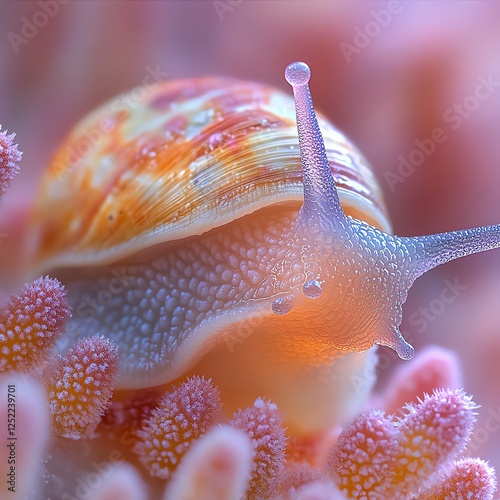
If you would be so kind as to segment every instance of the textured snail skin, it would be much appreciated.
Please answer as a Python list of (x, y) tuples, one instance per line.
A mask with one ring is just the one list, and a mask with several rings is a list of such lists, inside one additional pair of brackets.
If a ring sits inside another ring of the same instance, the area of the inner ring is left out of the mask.
[[(220, 388), (226, 410), (231, 411), (258, 397), (272, 398), (283, 412), (288, 426), (292, 431), (309, 432), (323, 430), (353, 414), (370, 390), (369, 380), (356, 392), (352, 376), (363, 376), (366, 365), (374, 360), (373, 345), (392, 347), (402, 359), (410, 359), (414, 352), (399, 331), (404, 303), (409, 289), (417, 277), (437, 265), (462, 256), (500, 246), (500, 227), (495, 226), (415, 238), (400, 238), (346, 215), (341, 205), (308, 88), (309, 68), (302, 63), (294, 63), (287, 68), (286, 77), (294, 91), (303, 176), (304, 202), (299, 210), (293, 203), (269, 204), (206, 232), (165, 243), (114, 266), (103, 260), (102, 266), (65, 268), (58, 272), (67, 285), (76, 313), (77, 334), (83, 337), (97, 332), (115, 341), (120, 351), (120, 388), (141, 388), (170, 382), (187, 374), (198, 373), (212, 378)], [(108, 295), (111, 299), (92, 308), (88, 298), (98, 297), (101, 290), (109, 289), (118, 270), (128, 285)]]

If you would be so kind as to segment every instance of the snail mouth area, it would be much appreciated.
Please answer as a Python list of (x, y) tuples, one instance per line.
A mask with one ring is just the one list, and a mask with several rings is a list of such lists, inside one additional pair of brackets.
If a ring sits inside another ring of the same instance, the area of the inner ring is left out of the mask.
[[(340, 336), (347, 330), (353, 338), (358, 333), (348, 327), (349, 316), (341, 313), (343, 304), (331, 299), (327, 285), (321, 298), (300, 300), (287, 315), (281, 316), (272, 313), (273, 285), (266, 280), (276, 262), (284, 259), (289, 249), (282, 243), (291, 235), (297, 212), (289, 205), (271, 206), (203, 234), (156, 247), (154, 253), (100, 268), (62, 270), (58, 277), (68, 285), (69, 298), (74, 309), (75, 332), (81, 337), (99, 333), (116, 342), (120, 352), (120, 389), (144, 388), (184, 380), (187, 376), (196, 374), (211, 378), (221, 391), (227, 412), (250, 405), (258, 397), (271, 399), (283, 409), (291, 425), (311, 430), (321, 428), (326, 420), (332, 422), (335, 405), (342, 406), (353, 390), (349, 376), (353, 371), (344, 367), (345, 362), (359, 364), (365, 355), (337, 349), (364, 350), (372, 346), (374, 342), (330, 344), (332, 325)], [(237, 296), (230, 295), (235, 288)]]
[(327, 345), (311, 326), (310, 321), (301, 316), (301, 311), (298, 307), (297, 313), (283, 316), (261, 314), (229, 325), (208, 336), (212, 339), (203, 345), (198, 345), (197, 354), (194, 346), (184, 351), (184, 355), (189, 357), (192, 364), (194, 358), (196, 363), (173, 382), (177, 385), (193, 375), (209, 377), (220, 390), (224, 410), (229, 418), (236, 409), (250, 407), (258, 396), (277, 404), (291, 433), (306, 435), (321, 432), (350, 418), (365, 400), (374, 379), (367, 382), (361, 391), (353, 389), (353, 377), (365, 377), (366, 362), (374, 357), (374, 349), (363, 352), (342, 351)]

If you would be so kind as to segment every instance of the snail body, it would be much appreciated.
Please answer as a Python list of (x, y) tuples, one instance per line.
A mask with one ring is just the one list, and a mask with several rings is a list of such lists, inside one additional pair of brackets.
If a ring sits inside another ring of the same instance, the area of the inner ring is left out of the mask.
[[(294, 127), (293, 102), (280, 92), (261, 85), (220, 79), (198, 79), (161, 85), (138, 106), (125, 111), (111, 104), (96, 110), (75, 129), (61, 149), (45, 179), (34, 212), (36, 271), (49, 271), (66, 283), (75, 314), (69, 333), (81, 337), (99, 333), (114, 340), (120, 351), (120, 389), (134, 389), (168, 383), (194, 372), (215, 379), (228, 412), (260, 396), (273, 399), (284, 413), (289, 428), (304, 432), (321, 431), (353, 414), (369, 392), (370, 382), (360, 391), (353, 390), (352, 375), (362, 375), (367, 363), (374, 362), (374, 344), (390, 346), (404, 359), (412, 358), (413, 350), (399, 332), (404, 300), (413, 281), (430, 268), (457, 257), (500, 246), (499, 226), (414, 238), (399, 238), (388, 233), (390, 227), (377, 185), (364, 157), (331, 125), (321, 118), (318, 126), (308, 87), (309, 69), (302, 62), (289, 65), (285, 76), (294, 89), (299, 145)], [(77, 154), (83, 137), (107, 128), (87, 155)]]

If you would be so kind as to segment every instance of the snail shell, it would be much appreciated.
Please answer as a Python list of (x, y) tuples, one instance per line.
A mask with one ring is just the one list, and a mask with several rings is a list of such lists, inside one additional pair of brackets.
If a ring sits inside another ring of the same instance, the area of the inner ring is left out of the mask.
[(375, 364), (373, 344), (393, 347), (403, 359), (412, 358), (413, 350), (398, 330), (407, 293), (413, 281), (427, 270), (450, 259), (500, 245), (498, 226), (417, 238), (392, 237), (381, 194), (366, 160), (338, 130), (320, 116), (318, 126), (308, 88), (309, 68), (300, 62), (287, 67), (287, 80), (293, 87), (295, 102), (279, 91), (260, 84), (215, 78), (168, 82), (152, 89), (140, 102), (125, 98), (110, 101), (83, 120), (63, 143), (42, 183), (33, 214), (33, 264), (36, 273), (49, 272), (65, 282), (75, 312), (68, 328), (68, 339), (101, 333), (115, 341), (120, 351), (120, 389), (140, 388), (168, 383), (186, 375), (199, 374), (211, 377), (220, 389), (227, 412), (247, 405), (257, 397), (272, 398), (279, 406), (291, 431), (317, 432), (343, 420), (356, 411), (375, 381), (366, 368)]
[[(123, 288), (113, 299), (132, 290), (136, 286), (124, 281), (138, 272), (127, 263), (144, 262), (194, 237), (242, 220), (254, 213), (296, 213), (303, 200), (302, 173), (293, 99), (279, 90), (260, 84), (221, 78), (201, 78), (163, 83), (151, 90), (140, 103), (123, 96), (104, 104), (79, 123), (63, 143), (45, 174), (33, 213), (35, 274), (49, 272), (65, 281), (73, 306), (73, 318), (69, 328), (70, 338), (102, 333), (114, 339), (121, 350), (121, 387), (126, 388), (155, 385), (175, 379), (190, 369), (207, 346), (198, 346), (173, 368), (166, 345), (159, 345), (156, 352), (140, 343), (126, 348), (122, 336), (106, 326), (106, 317), (119, 321), (112, 304), (108, 304), (113, 274), (122, 275)], [(346, 212), (387, 231), (390, 227), (380, 189), (367, 162), (356, 148), (332, 125), (320, 116), (329, 162)], [(265, 357), (273, 357), (274, 346), (268, 346), (268, 353), (256, 352), (250, 357), (251, 346), (260, 338), (255, 332), (266, 323), (254, 318), (245, 325), (235, 312), (236, 323), (219, 349), (213, 349), (214, 364), (223, 363), (228, 367), (223, 374), (205, 367), (198, 368), (216, 380), (224, 394), (224, 378), (236, 379), (231, 370), (245, 366), (253, 374)], [(225, 406), (236, 408), (258, 396), (270, 397), (285, 406), (273, 390), (241, 381), (237, 389), (246, 399), (227, 395)], [(363, 370), (363, 361), (359, 355), (354, 362), (357, 371)], [(161, 289), (155, 288), (156, 297), (168, 301)], [(319, 402), (325, 395), (307, 389)], [(238, 352), (247, 349), (249, 357), (245, 362)], [(350, 382), (345, 382), (343, 392), (353, 391)], [(141, 336), (141, 325), (137, 324), (136, 336)], [(331, 387), (332, 373), (325, 377)], [(289, 376), (277, 386), (291, 382)], [(94, 284), (81, 284), (85, 277)], [(305, 424), (304, 414), (296, 418)], [(346, 377), (353, 370), (344, 370)]]
[[(299, 207), (303, 199), (302, 175), (293, 99), (279, 90), (260, 84), (221, 78), (201, 78), (167, 82), (153, 88), (142, 101), (136, 102), (130, 97), (134, 92), (105, 103), (79, 123), (61, 146), (45, 175), (35, 204), (33, 224), (36, 234), (34, 261), (40, 272), (63, 267), (96, 266), (113, 263), (159, 244), (201, 234), (268, 206), (284, 203)], [(356, 148), (332, 125), (320, 116), (320, 122), (330, 163), (342, 203), (347, 213), (385, 230), (391, 230), (380, 189), (367, 162)]]

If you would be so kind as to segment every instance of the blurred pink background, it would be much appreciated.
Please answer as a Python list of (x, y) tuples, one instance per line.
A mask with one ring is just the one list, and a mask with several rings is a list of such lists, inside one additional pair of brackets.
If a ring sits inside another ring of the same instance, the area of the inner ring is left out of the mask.
[[(0, 124), (14, 132), (24, 154), (21, 173), (2, 202), (0, 233), (7, 233), (0, 246), (3, 290), (13, 291), (20, 285), (17, 265), (25, 215), (41, 174), (58, 142), (78, 119), (98, 104), (141, 83), (151, 67), (172, 78), (212, 74), (267, 82), (290, 91), (283, 77), (284, 67), (293, 60), (305, 60), (312, 68), (311, 86), (315, 104), (361, 149), (372, 164), (384, 192), (396, 235), (420, 235), (500, 222), (500, 3), (475, 1), (455, 3), (434, 2), (270, 1), (236, 0), (204, 1), (1, 1), (0, 8)], [(487, 459), (500, 471), (500, 250), (460, 260), (438, 268), (416, 282), (406, 303), (403, 330), (418, 349), (432, 342), (457, 352), (464, 370), (464, 386), (480, 406), (477, 429), (469, 450), (472, 455)], [(401, 158), (408, 160), (418, 141), (430, 140), (438, 127), (447, 138), (427, 150), (434, 149), (412, 173), (391, 186), (386, 177), (390, 173), (397, 174)], [(441, 293), (451, 283), (457, 300), (445, 304), (440, 299)], [(392, 358), (388, 368), (381, 371), (380, 386), (402, 361)]]

